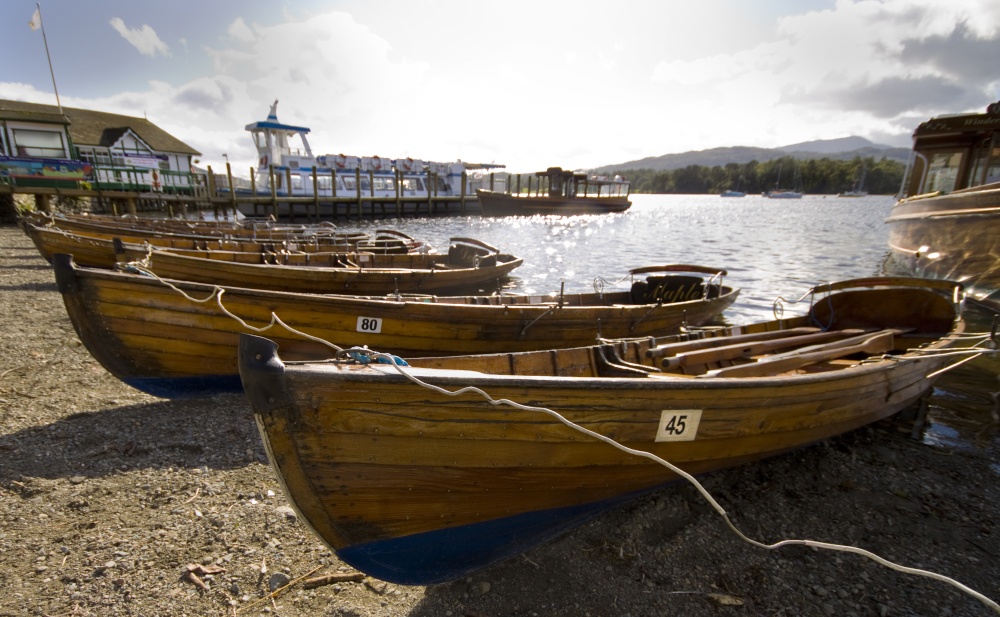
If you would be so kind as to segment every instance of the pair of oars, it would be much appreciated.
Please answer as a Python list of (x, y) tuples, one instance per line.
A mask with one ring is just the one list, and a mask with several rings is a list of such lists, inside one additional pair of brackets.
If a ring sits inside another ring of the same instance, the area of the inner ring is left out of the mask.
[(732, 345), (752, 342), (778, 339), (805, 334), (818, 333), (822, 329), (815, 327), (799, 327), (786, 330), (778, 330), (738, 335), (716, 336), (662, 344), (647, 350), (645, 354), (647, 358), (655, 358), (667, 356), (673, 356), (683, 353), (704, 349), (726, 347)]
[(813, 364), (864, 352), (870, 355), (886, 353), (894, 348), (894, 336), (907, 331), (899, 329), (888, 329), (874, 333), (870, 332), (822, 345), (815, 345), (784, 353), (761, 358), (756, 362), (717, 369), (706, 373), (699, 377), (753, 377), (775, 375), (791, 371)]
[[(794, 330), (784, 331), (784, 336), (765, 340), (742, 340), (718, 347), (685, 351), (663, 359), (660, 364), (666, 369), (677, 369), (690, 366), (697, 366), (744, 358), (749, 358), (778, 350), (837, 340), (863, 334), (865, 330), (855, 329), (847, 329), (834, 331), (803, 333)], [(789, 337), (789, 333), (797, 335)]]

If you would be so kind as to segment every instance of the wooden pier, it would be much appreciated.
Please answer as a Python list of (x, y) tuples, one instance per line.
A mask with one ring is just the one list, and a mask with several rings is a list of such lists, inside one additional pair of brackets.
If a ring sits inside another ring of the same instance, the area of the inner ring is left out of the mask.
[(337, 219), (392, 218), (424, 216), (446, 216), (480, 214), (476, 195), (440, 196), (428, 191), (428, 195), (410, 196), (381, 196), (365, 194), (360, 187), (350, 195), (320, 195), (314, 183), (312, 194), (291, 196), (271, 190), (269, 195), (256, 191), (254, 173), (251, 168), (250, 190), (238, 190), (228, 163), (226, 175), (215, 176), (209, 166), (207, 175), (191, 174), (184, 186), (160, 186), (138, 185), (127, 187), (102, 188), (100, 183), (54, 183), (50, 186), (21, 186), (0, 180), (0, 195), (33, 195), (38, 211), (51, 211), (54, 200), (64, 198), (88, 200), (92, 212), (119, 215), (145, 213), (157, 213), (169, 216), (187, 216), (194, 212), (211, 212), (216, 216), (234, 215), (238, 211), (248, 216), (269, 217), (296, 222), (313, 222)]

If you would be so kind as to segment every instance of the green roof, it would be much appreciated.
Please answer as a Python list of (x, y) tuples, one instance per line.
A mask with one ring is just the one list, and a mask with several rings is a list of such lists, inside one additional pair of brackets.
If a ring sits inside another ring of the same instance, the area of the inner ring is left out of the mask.
[(77, 147), (88, 146), (106, 147), (120, 137), (126, 130), (130, 130), (156, 151), (182, 154), (197, 155), (202, 154), (155, 125), (147, 119), (104, 112), (66, 107), (62, 108), (62, 115), (57, 106), (0, 99), (0, 120), (12, 120), (51, 123), (67, 124), (70, 136)]

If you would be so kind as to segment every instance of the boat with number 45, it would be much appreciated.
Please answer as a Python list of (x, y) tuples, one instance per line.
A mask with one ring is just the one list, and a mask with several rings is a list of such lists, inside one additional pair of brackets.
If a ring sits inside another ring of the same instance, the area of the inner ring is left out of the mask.
[(679, 475), (659, 463), (616, 448), (615, 444), (656, 455), (691, 474), (709, 472), (784, 452), (867, 425), (912, 405), (932, 387), (936, 373), (963, 356), (983, 351), (964, 335), (960, 284), (918, 279), (873, 278), (816, 286), (805, 297), (812, 301), (805, 315), (749, 325), (689, 331), (672, 337), (617, 341), (582, 348), (410, 360), (367, 350), (345, 350), (329, 362), (293, 362), (270, 339), (244, 334), (240, 344), (240, 373), (268, 453), (289, 500), (303, 519), (345, 562), (374, 577), (402, 584), (426, 585), (453, 580), (525, 550), (630, 499), (674, 482)]
[(280, 343), (285, 358), (328, 359), (334, 352), (316, 339), (342, 346), (367, 345), (416, 356), (532, 350), (589, 344), (602, 336), (634, 336), (673, 333), (684, 327), (713, 323), (736, 299), (740, 291), (723, 283), (724, 270), (691, 265), (667, 265), (635, 269), (628, 275), (628, 289), (544, 295), (495, 294), (484, 296), (449, 296), (415, 295), (363, 296), (298, 294), (160, 279), (133, 266), (124, 272), (78, 267), (66, 253), (53, 258), (57, 284), (71, 321), (85, 347), (110, 372), (128, 385), (159, 397), (178, 398), (242, 391), (236, 359), (239, 335), (277, 324), (266, 332)]

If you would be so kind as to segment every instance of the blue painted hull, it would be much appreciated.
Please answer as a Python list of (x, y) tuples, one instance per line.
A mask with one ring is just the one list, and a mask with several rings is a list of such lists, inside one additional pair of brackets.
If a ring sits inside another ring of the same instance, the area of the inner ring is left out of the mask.
[(182, 378), (148, 378), (122, 377), (122, 381), (128, 385), (148, 394), (162, 398), (177, 399), (212, 396), (221, 394), (242, 393), (243, 389), (240, 377), (236, 375), (217, 375)]
[(347, 547), (336, 551), (342, 561), (373, 577), (394, 583), (409, 585), (431, 585), (456, 580), (483, 568), (528, 550), (594, 518), (602, 513), (637, 497), (663, 487), (656, 487), (650, 490), (601, 501), (563, 508), (526, 513), (502, 519)]

